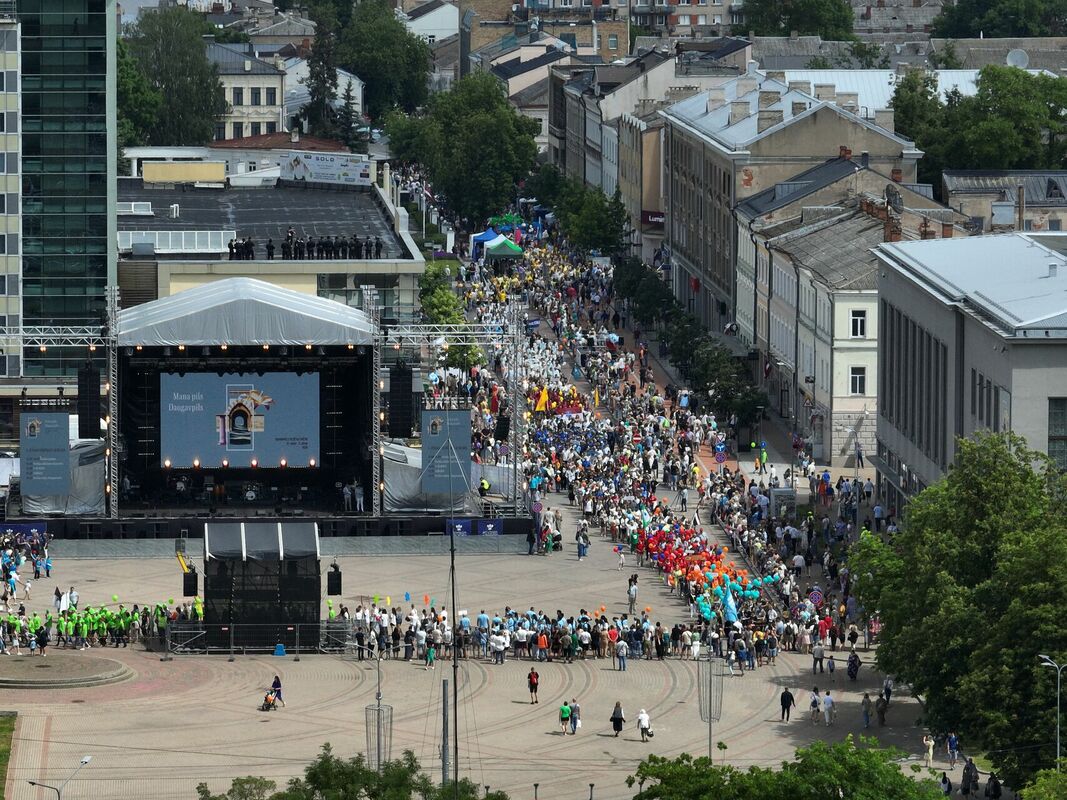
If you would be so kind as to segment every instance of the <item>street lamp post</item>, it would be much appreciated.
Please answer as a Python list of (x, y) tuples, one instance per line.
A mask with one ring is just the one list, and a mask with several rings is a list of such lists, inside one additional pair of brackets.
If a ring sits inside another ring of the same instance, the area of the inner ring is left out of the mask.
[(1061, 768), (1060, 762), (1061, 750), (1061, 685), (1062, 671), (1067, 667), (1067, 663), (1059, 664), (1047, 655), (1041, 653), (1039, 657), (1043, 666), (1055, 669), (1057, 678), (1056, 693), (1056, 768), (1059, 772)]
[(90, 763), (93, 757), (87, 755), (82, 758), (79, 765), (75, 769), (68, 778), (57, 786), (50, 785), (31, 780), (28, 780), (29, 785), (51, 790), (55, 792), (57, 800), (62, 800), (62, 790), (75, 776), (81, 769)]

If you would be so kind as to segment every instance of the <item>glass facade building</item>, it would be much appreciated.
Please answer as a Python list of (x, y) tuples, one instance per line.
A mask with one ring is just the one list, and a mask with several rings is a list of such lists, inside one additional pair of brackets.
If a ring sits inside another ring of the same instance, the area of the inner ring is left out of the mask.
[[(21, 317), (23, 326), (83, 326), (100, 324), (105, 321), (107, 285), (114, 282), (116, 262), (115, 204), (116, 148), (115, 70), (117, 25), (115, 0), (17, 0), (17, 15), (21, 28), (21, 228)], [(54, 348), (45, 353), (34, 350), (23, 353), (23, 376), (73, 376), (85, 362), (85, 348)]]

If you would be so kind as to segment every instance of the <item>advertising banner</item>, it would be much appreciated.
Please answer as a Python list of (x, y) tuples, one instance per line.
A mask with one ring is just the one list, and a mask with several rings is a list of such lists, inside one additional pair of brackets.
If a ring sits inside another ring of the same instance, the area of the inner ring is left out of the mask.
[(503, 519), (483, 519), (478, 521), (477, 525), (478, 535), (488, 536), (501, 535), (503, 528)]
[(70, 489), (70, 472), (69, 415), (65, 413), (34, 413), (29, 410), (21, 415), (20, 430), (20, 455), (21, 493), (28, 496), (49, 496), (66, 495)]
[(229, 467), (249, 467), (254, 458), (262, 468), (280, 467), (283, 458), (290, 467), (307, 467), (312, 459), (319, 460), (319, 378), (318, 374), (268, 373), (263, 374), (211, 373), (161, 374), (160, 430), (161, 466), (168, 460), (174, 468), (191, 468), (196, 460), (204, 468), (222, 468), (224, 459)]
[(370, 161), (366, 157), (356, 154), (290, 151), (281, 168), (281, 179), (288, 180), (340, 184), (356, 186), (370, 186), (372, 182)]
[(472, 428), (469, 408), (452, 409), (436, 408), (424, 408), (422, 415), (422, 461), (423, 471), (421, 485), (423, 493), (458, 497), (469, 491)]
[(446, 535), (467, 536), (471, 536), (472, 522), (470, 519), (450, 518), (446, 520)]

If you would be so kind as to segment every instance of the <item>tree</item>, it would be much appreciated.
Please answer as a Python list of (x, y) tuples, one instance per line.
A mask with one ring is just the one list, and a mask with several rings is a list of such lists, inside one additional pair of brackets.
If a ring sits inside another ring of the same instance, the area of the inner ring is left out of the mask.
[(779, 770), (755, 766), (743, 771), (735, 767), (714, 765), (707, 757), (694, 758), (686, 754), (674, 759), (651, 756), (640, 764), (635, 775), (628, 777), (628, 785), (640, 784), (641, 788), (633, 800), (702, 800), (719, 797), (735, 800), (823, 800), (842, 797), (852, 800), (935, 800), (943, 795), (930, 778), (916, 780), (904, 774), (894, 760), (900, 754), (892, 750), (878, 748), (873, 740), (862, 739), (858, 746), (850, 735), (843, 741), (832, 744), (821, 742), (796, 750), (794, 761), (784, 762)]
[(855, 38), (853, 32), (854, 14), (848, 0), (796, 0), (792, 3), (785, 0), (745, 0), (745, 22), (734, 32), (742, 36), (751, 31), (757, 35), (770, 36), (789, 36), (793, 30), (803, 35), (818, 35), (827, 41), (850, 41)]
[[(380, 772), (372, 768), (361, 753), (346, 760), (335, 755), (328, 743), (323, 746), (318, 758), (306, 767), (304, 777), (291, 779), (284, 790), (276, 792), (274, 781), (251, 777), (235, 779), (226, 795), (212, 795), (204, 782), (197, 786), (199, 800), (310, 800), (358, 798), (362, 800), (449, 800), (458, 794), (459, 800), (481, 800), (480, 787), (467, 779), (460, 780), (458, 787), (451, 783), (437, 785), (425, 774), (411, 751), (405, 751), (400, 759), (385, 762)], [(485, 800), (508, 800), (507, 793), (494, 791), (484, 795)]]
[(540, 204), (550, 207), (554, 207), (562, 190), (564, 178), (556, 166), (547, 163), (540, 166), (538, 170), (527, 179), (525, 185), (525, 192), (528, 197), (535, 197)]
[[(163, 103), (162, 95), (151, 86), (137, 62), (130, 54), (124, 41), (119, 40), (117, 50), (117, 108), (118, 112), (117, 131), (119, 154), (127, 147), (143, 145), (148, 142), (151, 129)], [(119, 158), (120, 168), (125, 168), (127, 162)]]
[(1067, 629), (1062, 624), (1062, 609), (1067, 601), (1067, 534), (1062, 521), (1063, 478), (1044, 454), (1029, 451), (1018, 435), (989, 433), (958, 441), (956, 459), (946, 476), (911, 500), (904, 528), (890, 544), (871, 534), (863, 536), (849, 560), (861, 606), (878, 611), (883, 625), (877, 657), (880, 667), (908, 683), (924, 703), (926, 724), (938, 733), (957, 730), (971, 751), (987, 750), (996, 770), (1011, 784), (1022, 785), (1040, 769), (1052, 765), (1055, 756), (1051, 733), (1055, 728), (1055, 677), (1039, 665), (1039, 652), (1061, 659), (1067, 656)]
[(344, 91), (342, 95), (342, 104), (337, 113), (337, 127), (340, 138), (353, 150), (359, 149), (362, 143), (357, 131), (360, 121), (358, 112), (356, 108), (352, 81), (348, 80), (345, 85)]
[(964, 65), (956, 49), (955, 42), (948, 40), (945, 43), (941, 51), (931, 51), (928, 58), (932, 68), (937, 69), (961, 69)]
[(204, 145), (213, 138), (216, 123), (228, 110), (216, 68), (207, 58), (201, 33), (202, 27), (198, 13), (180, 6), (142, 15), (132, 28), (128, 40), (129, 51), (152, 90), (166, 99), (154, 116), (148, 130), (148, 144), (159, 146)]
[(387, 124), (394, 152), (401, 160), (420, 163), (428, 173), (435, 192), (457, 220), (477, 225), (514, 200), (517, 183), (527, 177), (536, 157), (535, 135), (538, 122), (518, 114), (509, 104), (501, 85), (491, 73), (478, 71), (456, 82), (450, 90), (433, 97), (425, 114), (420, 117), (391, 115)]
[(310, 14), (316, 26), (313, 46), (308, 58), (308, 75), (305, 81), (309, 92), (309, 101), (302, 111), (302, 116), (307, 121), (310, 134), (330, 138), (338, 134), (337, 116), (333, 106), (337, 91), (337, 45), (336, 32), (338, 25), (337, 16), (330, 2), (320, 2), (312, 7)]
[(1023, 790), (1022, 795), (1023, 800), (1067, 800), (1067, 771), (1062, 771), (1062, 762), (1061, 770), (1051, 769), (1041, 771), (1036, 774), (1032, 782)]
[(364, 0), (351, 12), (351, 22), (343, 27), (337, 54), (338, 63), (347, 71), (359, 76), (365, 83), (365, 113), (373, 120), (381, 119), (391, 109), (398, 108), (410, 113), (425, 103), (428, 93), (427, 79), (430, 63), (430, 51), (428, 45), (420, 38), (410, 33), (396, 17), (391, 4), (385, 0)]
[(1063, 36), (1067, 30), (1067, 2), (1063, 0), (961, 0), (954, 4), (944, 6), (933, 24), (933, 35), (940, 38), (977, 38), (981, 36), (988, 38)]

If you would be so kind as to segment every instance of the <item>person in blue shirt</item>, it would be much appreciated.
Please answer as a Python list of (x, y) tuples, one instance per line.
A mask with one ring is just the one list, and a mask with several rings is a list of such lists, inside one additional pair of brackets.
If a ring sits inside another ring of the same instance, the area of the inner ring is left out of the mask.
[(484, 610), (482, 610), (476, 619), (477, 623), (477, 627), (481, 630), (488, 630), (490, 620), (488, 616)]

